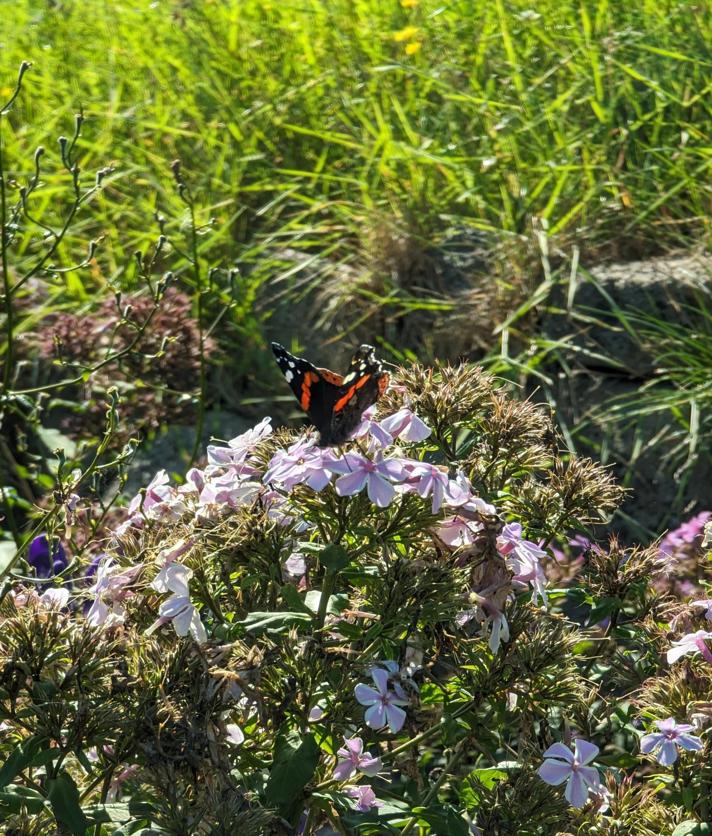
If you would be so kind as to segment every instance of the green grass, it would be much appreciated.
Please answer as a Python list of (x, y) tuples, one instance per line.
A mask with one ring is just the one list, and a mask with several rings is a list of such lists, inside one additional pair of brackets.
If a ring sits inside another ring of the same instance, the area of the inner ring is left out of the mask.
[[(334, 258), (358, 258), (375, 224), (390, 222), (430, 241), (458, 224), (528, 236), (532, 215), (546, 220), (551, 236), (574, 237), (605, 251), (654, 248), (703, 228), (710, 207), (712, 23), (693, 2), (629, 2), (421, 2), (413, 8), (372, 0), (121, 3), (96, 1), (53, 4), (20, 0), (4, 7), (4, 47), (0, 56), (0, 83), (10, 87), (22, 58), (35, 63), (12, 119), (17, 131), (6, 135), (7, 150), (19, 177), (26, 175), (34, 147), (71, 130), (74, 109), (83, 106), (87, 119), (81, 142), (84, 168), (115, 162), (118, 171), (101, 202), (95, 229), (78, 228), (74, 237), (102, 232), (110, 239), (101, 259), (103, 276), (120, 276), (132, 251), (147, 246), (148, 220), (156, 204), (178, 212), (170, 187), (169, 161), (180, 156), (206, 210), (219, 224), (203, 245), (254, 269), (276, 245), (331, 252)], [(409, 26), (417, 29), (403, 41), (393, 35)], [(405, 49), (413, 42), (421, 46), (412, 56)]]

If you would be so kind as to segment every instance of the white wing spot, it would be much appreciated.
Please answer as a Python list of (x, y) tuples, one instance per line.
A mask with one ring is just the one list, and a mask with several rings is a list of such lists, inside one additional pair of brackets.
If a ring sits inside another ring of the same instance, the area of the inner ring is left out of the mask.
[[(288, 383), (291, 383), (293, 379), (294, 375), (293, 375), (292, 371), (288, 370), (284, 373), (285, 378)], [(294, 365), (292, 364), (290, 363), (290, 365)]]
[(288, 365), (290, 369), (294, 369), (295, 365), (295, 363), (294, 362), (290, 360), (288, 363)]

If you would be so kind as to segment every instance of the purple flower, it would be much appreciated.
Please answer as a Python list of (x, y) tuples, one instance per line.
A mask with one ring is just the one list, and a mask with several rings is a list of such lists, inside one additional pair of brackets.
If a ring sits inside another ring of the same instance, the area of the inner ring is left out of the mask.
[(384, 419), (380, 423), (380, 427), (394, 438), (399, 438), (403, 441), (412, 442), (420, 442), (428, 438), (431, 434), (431, 429), (411, 410), (407, 407), (403, 407), (392, 415)]
[(26, 561), (34, 568), (37, 578), (48, 578), (61, 572), (68, 566), (68, 559), (60, 540), (55, 540), (51, 545), (46, 533), (42, 533), (34, 538), (30, 544)]
[(701, 630), (684, 635), (681, 639), (675, 641), (667, 652), (667, 660), (670, 665), (686, 655), (691, 654), (701, 653), (708, 663), (712, 663), (712, 653), (705, 643), (706, 640), (712, 639), (712, 632)]
[(640, 741), (640, 749), (643, 754), (649, 754), (657, 750), (656, 760), (662, 765), (667, 766), (674, 764), (678, 757), (677, 746), (689, 751), (700, 751), (703, 747), (703, 743), (698, 737), (688, 734), (694, 727), (688, 724), (677, 724), (673, 717), (654, 722), (658, 729), (659, 733), (650, 733), (642, 737)]
[(456, 548), (474, 543), (477, 533), (482, 530), (482, 525), (474, 520), (467, 519), (466, 517), (457, 514), (442, 520), (435, 530), (436, 534), (444, 543), (452, 548)]
[(546, 552), (534, 543), (522, 538), (522, 526), (518, 523), (505, 524), (497, 539), (497, 549), (505, 559), (508, 566), (514, 574), (513, 579), (514, 583), (529, 584), (533, 587), (533, 595), (534, 603), (540, 596), (546, 605), (545, 576), (539, 561), (546, 556)]
[(333, 774), (334, 778), (339, 781), (345, 781), (352, 777), (357, 770), (370, 777), (374, 777), (383, 768), (380, 758), (375, 758), (368, 752), (363, 753), (363, 742), (360, 737), (350, 738), (344, 738), (346, 744), (337, 751), (338, 762)]
[(387, 507), (395, 496), (395, 489), (393, 483), (403, 480), (406, 475), (402, 461), (395, 459), (382, 459), (379, 455), (374, 462), (359, 454), (348, 453), (341, 458), (334, 460), (328, 467), (333, 472), (344, 474), (338, 478), (335, 485), (337, 494), (341, 496), (350, 496), (361, 492), (366, 485), (369, 498), (377, 507)]
[(384, 804), (377, 799), (373, 790), (369, 785), (362, 785), (361, 786), (351, 787), (345, 790), (346, 794), (357, 801), (355, 808), (361, 812), (367, 812)]
[(323, 490), (329, 483), (331, 479), (331, 472), (330, 465), (337, 459), (329, 448), (320, 448), (308, 441), (301, 439), (286, 450), (280, 450), (276, 452), (270, 461), (263, 481), (267, 484), (279, 484), (286, 490), (291, 490), (296, 484), (305, 484), (317, 491)]
[(272, 433), (271, 418), (267, 416), (253, 428), (230, 440), (227, 447), (213, 445), (209, 445), (207, 449), (208, 461), (210, 465), (239, 465), (245, 462), (248, 455), (258, 443)]
[(575, 753), (562, 743), (555, 743), (544, 752), (545, 761), (538, 771), (539, 776), (547, 783), (554, 786), (567, 782), (565, 797), (573, 807), (580, 808), (585, 804), (590, 790), (596, 793), (600, 792), (601, 786), (600, 777), (597, 769), (587, 765), (599, 754), (599, 749), (596, 745), (579, 738), (574, 741)]
[(432, 464), (419, 462), (408, 463), (404, 464), (408, 479), (398, 488), (404, 492), (415, 492), (422, 498), (432, 497), (431, 509), (433, 514), (437, 514), (442, 506), (450, 486), (450, 480), (446, 470)]
[(665, 555), (670, 556), (675, 549), (694, 543), (696, 539), (702, 535), (705, 524), (712, 515), (712, 512), (704, 511), (693, 517), (666, 535), (661, 542), (660, 547), (660, 552)]
[(369, 447), (388, 447), (393, 441), (393, 437), (380, 423), (375, 420), (375, 415), (377, 407), (374, 405), (364, 411), (359, 424), (349, 437), (352, 439), (360, 438), (368, 434), (372, 437)]
[(377, 689), (375, 689), (360, 682), (355, 688), (355, 697), (360, 704), (368, 707), (365, 713), (365, 721), (368, 726), (376, 730), (382, 729), (387, 725), (395, 735), (402, 727), (406, 718), (406, 712), (399, 706), (408, 704), (408, 700), (398, 696), (395, 692), (388, 689), (388, 683), (389, 675), (388, 671), (378, 667), (373, 667), (370, 672)]

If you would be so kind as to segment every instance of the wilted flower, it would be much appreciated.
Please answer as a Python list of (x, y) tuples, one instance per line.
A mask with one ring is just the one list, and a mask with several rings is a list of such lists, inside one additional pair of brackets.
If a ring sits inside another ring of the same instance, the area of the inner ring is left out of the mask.
[(28, 551), (27, 562), (33, 567), (38, 578), (48, 578), (61, 572), (66, 568), (69, 562), (64, 548), (59, 540), (53, 540), (51, 547), (46, 533), (42, 533), (34, 538), (30, 544)]
[(674, 763), (678, 757), (677, 746), (689, 751), (700, 751), (703, 747), (703, 743), (698, 737), (688, 734), (694, 727), (688, 724), (677, 724), (673, 717), (654, 722), (660, 732), (650, 733), (642, 737), (640, 741), (640, 749), (643, 754), (649, 754), (657, 751), (656, 759), (660, 764), (668, 766)]
[(538, 774), (546, 783), (556, 786), (566, 781), (565, 799), (573, 806), (579, 808), (585, 804), (590, 790), (599, 793), (601, 785), (598, 769), (587, 765), (599, 754), (599, 749), (596, 745), (579, 738), (574, 741), (574, 753), (562, 743), (555, 743), (544, 752), (545, 761), (539, 769)]
[(329, 469), (334, 472), (344, 474), (338, 478), (335, 485), (337, 494), (341, 496), (351, 496), (362, 491), (366, 485), (370, 500), (379, 507), (387, 507), (393, 499), (395, 494), (394, 482), (399, 482), (405, 477), (405, 473), (402, 462), (396, 459), (389, 459), (385, 460), (380, 457), (373, 461), (359, 454), (349, 453), (329, 464)]
[(384, 804), (377, 799), (375, 793), (371, 787), (367, 785), (347, 788), (345, 792), (348, 796), (356, 800), (355, 809), (361, 812), (367, 812)]
[(672, 643), (671, 647), (667, 652), (667, 662), (671, 664), (688, 654), (693, 655), (700, 653), (708, 662), (712, 663), (712, 653), (705, 643), (707, 640), (712, 639), (712, 632), (699, 630), (693, 633), (687, 634), (680, 639)]
[(387, 724), (392, 733), (397, 733), (402, 727), (406, 718), (406, 712), (398, 706), (409, 704), (409, 700), (399, 696), (388, 688), (389, 671), (374, 666), (370, 672), (377, 689), (375, 689), (360, 682), (355, 689), (355, 695), (358, 702), (368, 707), (365, 713), (365, 721), (368, 726), (376, 730), (383, 729)]
[(92, 626), (112, 626), (123, 623), (125, 614), (123, 602), (130, 593), (127, 588), (135, 579), (142, 568), (142, 564), (123, 570), (109, 558), (104, 558), (97, 566), (95, 576), (95, 583), (89, 588), (88, 593), (93, 594), (95, 598), (87, 614), (87, 621)]
[(363, 740), (359, 737), (349, 739), (344, 737), (345, 745), (337, 751), (338, 762), (333, 774), (334, 779), (341, 781), (347, 780), (353, 776), (357, 770), (370, 777), (376, 776), (382, 767), (381, 758), (374, 757), (368, 752), (363, 753)]

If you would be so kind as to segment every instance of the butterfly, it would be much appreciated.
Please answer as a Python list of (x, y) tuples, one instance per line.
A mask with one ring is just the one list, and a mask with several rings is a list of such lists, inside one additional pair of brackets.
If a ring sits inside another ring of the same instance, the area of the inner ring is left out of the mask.
[(319, 432), (318, 445), (323, 447), (343, 444), (358, 426), (364, 411), (375, 403), (388, 386), (389, 376), (376, 356), (374, 347), (362, 344), (352, 358), (348, 372), (344, 377), (325, 368), (318, 368), (305, 359), (294, 356), (279, 344), (273, 342), (271, 346), (280, 369), (302, 408)]

